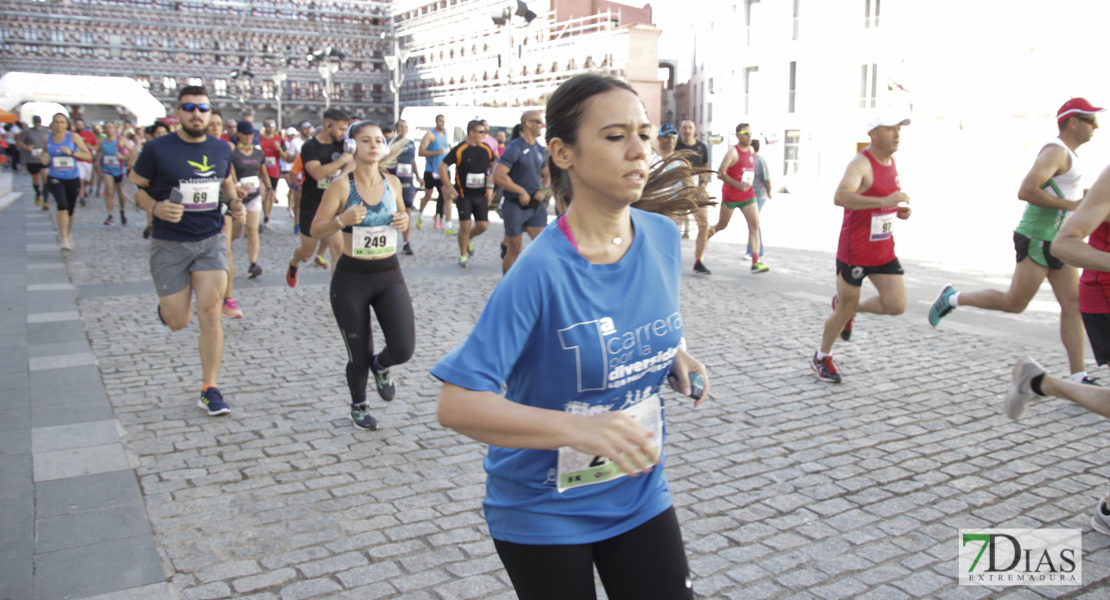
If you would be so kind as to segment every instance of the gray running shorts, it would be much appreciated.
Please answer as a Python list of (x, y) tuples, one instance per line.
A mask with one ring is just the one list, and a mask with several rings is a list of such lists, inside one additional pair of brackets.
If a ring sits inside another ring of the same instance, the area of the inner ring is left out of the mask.
[(225, 235), (221, 232), (203, 240), (187, 242), (151, 239), (150, 267), (158, 297), (169, 296), (179, 292), (189, 286), (191, 281), (190, 274), (195, 271), (229, 271), (228, 251)]

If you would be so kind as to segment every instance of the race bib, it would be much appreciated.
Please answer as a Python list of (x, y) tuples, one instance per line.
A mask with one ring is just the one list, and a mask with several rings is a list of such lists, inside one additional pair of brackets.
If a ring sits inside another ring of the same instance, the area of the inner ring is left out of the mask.
[(893, 212), (887, 213), (876, 213), (872, 215), (871, 224), (870, 241), (880, 241), (888, 239), (892, 237), (894, 221), (897, 213)]
[(337, 170), (337, 171), (321, 180), (318, 180), (317, 185), (318, 189), (327, 189), (333, 181), (339, 178), (342, 172), (342, 169)]
[(746, 171), (742, 173), (740, 181), (745, 184), (750, 186), (753, 185), (755, 175), (754, 171)]
[(273, 156), (265, 156), (265, 165), (270, 168), (277, 166), (277, 158)]
[(216, 179), (211, 181), (193, 182), (179, 182), (179, 189), (183, 196), (182, 205), (185, 211), (204, 211), (216, 208), (219, 204), (221, 180)]
[(75, 167), (75, 159), (71, 156), (53, 156), (51, 163), (52, 168), (60, 170), (71, 169)]
[(248, 190), (248, 194), (252, 194), (256, 192), (260, 189), (261, 183), (259, 176), (252, 176), (248, 177), (245, 177), (239, 180), (239, 184)]
[(106, 167), (118, 167), (120, 163), (119, 157), (115, 156), (104, 156), (102, 165)]
[(413, 176), (412, 164), (410, 162), (406, 164), (397, 164), (397, 177), (410, 178)]
[(486, 177), (484, 173), (468, 173), (466, 176), (466, 180), (465, 184), (467, 188), (484, 188)]
[[(562, 493), (568, 489), (607, 482), (627, 476), (625, 472), (605, 457), (584, 454), (570, 447), (560, 447), (558, 451), (557, 490)], [(622, 412), (633, 418), (642, 428), (653, 433), (652, 444), (660, 444), (663, 437), (663, 421), (660, 395), (656, 393)], [(657, 463), (661, 453), (661, 446), (654, 445), (653, 464)]]
[(390, 255), (396, 252), (396, 246), (397, 230), (391, 225), (384, 225), (371, 227), (355, 226), (352, 232), (352, 254), (356, 257), (374, 257)]

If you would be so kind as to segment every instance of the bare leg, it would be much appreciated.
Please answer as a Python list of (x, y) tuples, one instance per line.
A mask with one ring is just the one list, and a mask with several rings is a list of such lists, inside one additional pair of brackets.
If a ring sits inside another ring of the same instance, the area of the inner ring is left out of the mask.
[(232, 247), (231, 243), (233, 238), (232, 234), (233, 226), (233, 218), (225, 214), (223, 232), (226, 238), (229, 267), (229, 270), (226, 287), (223, 298), (226, 299), (233, 297), (233, 289), (234, 268)]
[(1014, 313), (1020, 313), (1024, 311), (1046, 278), (1049, 274), (1049, 268), (1040, 266), (1027, 257), (1015, 266), (1010, 288), (1005, 292), (994, 290), (983, 290), (971, 292), (960, 292), (958, 302), (960, 307), (969, 306), (992, 310)]
[(1047, 277), (1061, 308), (1060, 323), (1061, 339), (1068, 355), (1071, 373), (1079, 373), (1086, 370), (1085, 361), (1085, 329), (1079, 308), (1078, 291), (1079, 270), (1071, 266), (1066, 266), (1062, 269), (1049, 271)]
[(720, 205), (719, 219), (716, 225), (709, 227), (708, 236), (710, 238), (718, 232), (726, 229), (731, 219), (733, 209), (729, 207), (723, 202)]
[(758, 250), (760, 241), (759, 218), (758, 205), (754, 202), (744, 206), (741, 209), (742, 214), (745, 218), (748, 229), (748, 244), (753, 248), (758, 249), (752, 253), (754, 262), (759, 255)]
[(896, 316), (904, 313), (906, 306), (906, 289), (903, 275), (881, 274), (873, 274), (868, 276), (873, 285), (877, 288), (878, 294), (859, 303), (856, 312)]
[(1045, 375), (1041, 384), (1041, 390), (1048, 396), (1053, 396), (1067, 399), (1089, 411), (1110, 419), (1110, 389), (1089, 385), (1076, 383), (1066, 380)]
[(226, 288), (227, 271), (194, 271), (191, 275), (192, 286), (196, 290), (198, 323), (200, 327), (199, 346), (204, 382), (206, 384), (216, 385), (221, 365), (224, 339), (221, 318), (221, 291)]
[(695, 217), (697, 224), (697, 236), (695, 244), (696, 252), (695, 256), (697, 261), (701, 261), (703, 259), (709, 235), (708, 214), (708, 207), (702, 207), (697, 210)]
[(831, 354), (834, 343), (846, 325), (856, 314), (861, 292), (861, 287), (854, 286), (845, 281), (841, 275), (836, 274), (838, 296), (837, 307), (827, 320), (824, 326), (820, 351), (826, 354)]
[(262, 212), (248, 212), (246, 216), (246, 234), (249, 263), (253, 264), (257, 263), (259, 254), (260, 244), (259, 224), (262, 217)]

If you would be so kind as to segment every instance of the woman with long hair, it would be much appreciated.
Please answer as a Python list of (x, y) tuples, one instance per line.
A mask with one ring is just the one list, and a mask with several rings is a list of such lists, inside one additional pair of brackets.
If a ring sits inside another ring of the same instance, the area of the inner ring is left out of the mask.
[[(334, 270), (330, 293), (332, 308), (348, 353), (346, 376), (351, 396), (350, 418), (358, 429), (377, 430), (378, 424), (369, 409), (366, 392), (369, 375), (373, 374), (378, 394), (384, 401), (392, 401), (396, 392), (389, 368), (406, 362), (412, 355), (415, 343), (414, 311), (397, 256), (397, 233), (408, 228), (409, 216), (397, 199), (403, 198), (399, 179), (381, 169), (380, 160), (388, 155), (388, 147), (380, 127), (372, 121), (359, 121), (348, 127), (344, 150), (353, 155), (354, 169), (346, 176), (335, 180), (326, 190), (311, 226), (311, 237), (324, 240), (339, 231), (343, 232), (343, 250)], [(371, 308), (375, 314), (387, 344), (378, 354), (374, 353), (370, 318)]]
[(61, 249), (72, 250), (74, 246), (72, 239), (72, 220), (81, 185), (80, 173), (76, 163), (76, 159), (92, 160), (93, 156), (81, 137), (73, 134), (70, 119), (63, 113), (57, 113), (53, 116), (50, 126), (51, 133), (47, 136), (43, 151), (43, 161), (50, 165), (46, 189), (55, 199), (58, 207), (56, 216), (59, 230)]
[(701, 403), (709, 392), (705, 367), (686, 352), (679, 301), (681, 269), (680, 233), (669, 215), (689, 214), (710, 203), (704, 190), (693, 183), (694, 168), (678, 154), (653, 169), (649, 168), (651, 126), (640, 99), (626, 82), (610, 77), (585, 73), (563, 83), (547, 102), (546, 135), (553, 194), (568, 205), (566, 212), (546, 227), (494, 290), (471, 335), (431, 370), (444, 384), (437, 409), (440, 423), (490, 446), (484, 465), (488, 474), (484, 511), (494, 544), (520, 599), (595, 599), (593, 572), (595, 565), (610, 599), (693, 598), (684, 547), (663, 467), (666, 458), (663, 392), (666, 384)]

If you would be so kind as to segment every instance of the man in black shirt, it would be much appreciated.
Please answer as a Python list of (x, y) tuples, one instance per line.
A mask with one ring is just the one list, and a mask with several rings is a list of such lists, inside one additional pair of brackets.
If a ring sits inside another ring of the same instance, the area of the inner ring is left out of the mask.
[[(707, 146), (696, 138), (696, 128), (692, 119), (684, 119), (680, 124), (679, 131), (680, 137), (675, 146), (675, 151), (688, 150), (696, 155), (687, 157), (695, 168), (703, 168), (709, 163), (708, 150)], [(702, 260), (708, 240), (708, 207), (701, 207), (695, 214), (698, 229), (696, 243), (695, 263), (693, 269), (695, 273), (704, 274), (710, 274), (710, 270), (702, 264)], [(705, 190), (709, 181), (709, 174), (699, 174), (699, 186)]]
[[(496, 155), (482, 140), (488, 133), (488, 128), (479, 120), (471, 120), (467, 127), (467, 139), (450, 150), (438, 167), (441, 182), (449, 182), (447, 166), (455, 165), (456, 177), (454, 186), (443, 186), (441, 191), (448, 203), (454, 202), (458, 209), (460, 225), (458, 240), (460, 250), (459, 267), (466, 267), (469, 256), (473, 255), (473, 238), (483, 233), (488, 227), (489, 198), (492, 194), (492, 187), (486, 187), (493, 182), (488, 176)], [(471, 214), (476, 222), (471, 229)]]
[[(306, 141), (301, 150), (301, 158), (304, 170), (304, 180), (299, 208), (300, 244), (295, 250), (286, 275), (287, 284), (291, 287), (297, 286), (297, 271), (300, 263), (308, 260), (315, 252), (316, 242), (311, 235), (311, 226), (326, 188), (336, 179), (341, 176), (353, 159), (351, 154), (344, 152), (344, 139), (350, 119), (343, 111), (332, 107), (324, 113), (324, 124), (320, 133)], [(342, 238), (338, 231), (325, 239), (332, 256), (332, 269), (342, 250)]]

